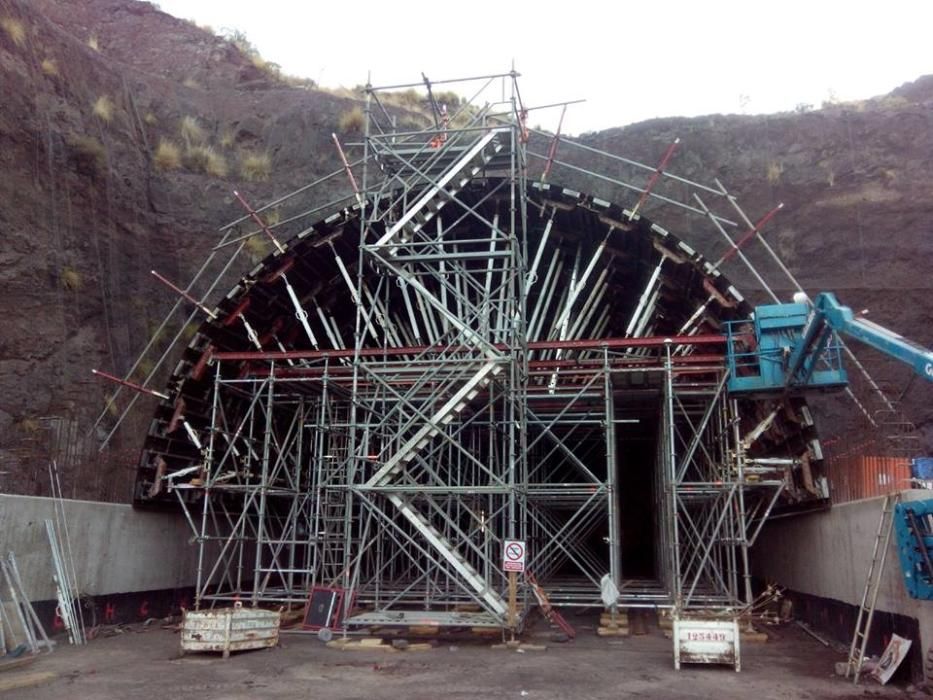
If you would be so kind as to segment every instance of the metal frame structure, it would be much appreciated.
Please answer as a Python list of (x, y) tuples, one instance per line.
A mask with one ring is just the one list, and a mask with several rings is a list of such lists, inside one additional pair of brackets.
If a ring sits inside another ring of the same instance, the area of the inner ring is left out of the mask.
[[(515, 71), (458, 82), (476, 88), (474, 97), (449, 111), (434, 98), (438, 83), (425, 82), (432, 123), (410, 128), (386, 103), (386, 93), (415, 86), (367, 87), (362, 157), (350, 163), (335, 136), (344, 167), (352, 191), (322, 207), (303, 203), (314, 183), (255, 211), (238, 195), (248, 214), (225, 228), (219, 249), (264, 234), (275, 248), (213, 311), (204, 305), (217, 280), (202, 293), (174, 288), (208, 316), (172, 374), (170, 395), (158, 407), (141, 460), (137, 498), (147, 502), (171, 494), (182, 506), (200, 546), (197, 604), (246, 598), (252, 603), (302, 603), (313, 586), (340, 587), (347, 593), (343, 624), (424, 624), (508, 627), (501, 545), (505, 537), (528, 542), (529, 566), (555, 605), (600, 605), (599, 578), (608, 573), (620, 591), (618, 606), (733, 608), (751, 600), (747, 552), (781, 495), (824, 498), (816, 467), (820, 453), (804, 403), (738, 401), (727, 395), (722, 323), (747, 315), (749, 307), (719, 269), (736, 256), (775, 297), (743, 250), (774, 212), (754, 225), (722, 185), (706, 186), (666, 172), (676, 141), (655, 168), (552, 135), (545, 155), (534, 150), (544, 139), (528, 125)], [(628, 576), (623, 529), (626, 469), (646, 474), (653, 508), (642, 529), (653, 534), (653, 576)], [(728, 240), (728, 252), (714, 264), (640, 213), (655, 204), (677, 208)], [(554, 168), (599, 179), (639, 198), (631, 209), (546, 183)], [(594, 152), (645, 176), (642, 186), (558, 159), (558, 147)], [(712, 211), (700, 196), (726, 203), (744, 225)], [(272, 227), (261, 216), (269, 208), (293, 208)], [(729, 232), (747, 224), (743, 239)]]

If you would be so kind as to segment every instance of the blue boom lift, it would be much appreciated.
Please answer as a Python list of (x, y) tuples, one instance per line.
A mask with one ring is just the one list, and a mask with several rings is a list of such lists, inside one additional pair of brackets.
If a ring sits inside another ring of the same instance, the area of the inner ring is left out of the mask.
[[(840, 304), (832, 293), (821, 293), (811, 303), (804, 294), (795, 295), (794, 303), (757, 306), (752, 320), (730, 322), (727, 327), (728, 390), (734, 394), (762, 397), (845, 387), (847, 376), (841, 361), (840, 334), (857, 339), (893, 358), (907, 364), (928, 381), (933, 381), (933, 352), (879, 325), (853, 314), (851, 309)], [(908, 593), (915, 599), (933, 600), (933, 499), (898, 504), (893, 521), (896, 525), (902, 569)]]
[(752, 320), (730, 322), (727, 326), (727, 357), (730, 374), (728, 384), (729, 391), (737, 394), (769, 394), (844, 387), (847, 383), (847, 376), (841, 360), (840, 334), (859, 340), (895, 359), (911, 365), (915, 371), (929, 381), (933, 381), (933, 352), (899, 335), (872, 322), (854, 315), (851, 309), (841, 304), (832, 293), (820, 293), (811, 303), (803, 294), (796, 295), (793, 303), (757, 306)]

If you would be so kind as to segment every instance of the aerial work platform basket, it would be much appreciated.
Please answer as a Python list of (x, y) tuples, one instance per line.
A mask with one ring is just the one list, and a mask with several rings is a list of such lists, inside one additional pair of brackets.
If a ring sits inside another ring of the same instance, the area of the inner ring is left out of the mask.
[(763, 393), (798, 389), (841, 388), (847, 385), (847, 374), (842, 364), (841, 351), (842, 345), (834, 332), (827, 328), (797, 369), (793, 366), (795, 350), (801, 346), (812, 315), (812, 308), (806, 302), (757, 306), (753, 319), (726, 323), (727, 357), (729, 372), (728, 390), (733, 393)]

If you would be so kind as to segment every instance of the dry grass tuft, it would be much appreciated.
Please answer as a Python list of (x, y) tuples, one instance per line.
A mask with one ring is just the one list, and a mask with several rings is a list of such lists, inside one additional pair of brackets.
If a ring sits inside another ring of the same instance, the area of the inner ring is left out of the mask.
[(192, 77), (188, 77), (183, 81), (182, 85), (187, 88), (191, 89), (195, 89), (197, 90), (201, 89), (201, 85)]
[(452, 91), (443, 91), (439, 92), (434, 92), (435, 102), (439, 105), (446, 105), (450, 111), (454, 111), (465, 100), (459, 95)]
[(44, 74), (49, 77), (57, 77), (60, 73), (57, 63), (54, 59), (46, 58), (41, 63), (41, 69)]
[(71, 136), (67, 142), (71, 149), (71, 156), (77, 167), (78, 171), (87, 174), (95, 175), (104, 169), (106, 162), (106, 152), (102, 143), (94, 137), (82, 136)]
[(277, 225), (281, 220), (281, 213), (279, 208), (273, 208), (264, 213), (261, 217), (267, 227), (271, 228)]
[(103, 121), (108, 123), (112, 121), (115, 108), (114, 104), (108, 96), (104, 95), (98, 97), (93, 106), (93, 114)]
[(227, 128), (223, 130), (220, 136), (219, 142), (221, 147), (225, 148), (229, 148), (233, 146), (236, 139), (236, 135), (233, 129)]
[(20, 20), (10, 17), (5, 17), (0, 20), (0, 25), (16, 47), (22, 47), (25, 45), (26, 35), (25, 26)]
[(184, 326), (181, 335), (182, 339), (186, 342), (190, 342), (194, 337), (200, 328), (200, 324), (196, 322), (190, 322)]
[(240, 155), (240, 173), (243, 179), (251, 182), (268, 180), (272, 168), (270, 155), (267, 153), (248, 152)]
[(271, 243), (265, 235), (260, 233), (246, 240), (244, 244), (244, 249), (253, 262), (258, 262), (268, 256), (271, 251), (272, 247)]
[(883, 109), (895, 109), (907, 106), (911, 103), (909, 101), (906, 97), (899, 95), (887, 95), (872, 101), (879, 107)]
[(140, 383), (144, 382), (154, 370), (155, 364), (151, 359), (143, 358), (138, 363), (133, 373), (133, 377)]
[(59, 277), (59, 281), (62, 287), (66, 290), (75, 292), (80, 291), (84, 283), (83, 276), (76, 270), (70, 266), (62, 267)]
[(100, 51), (99, 43), (98, 39), (96, 35), (91, 35), (88, 39), (87, 44), (92, 50), (96, 51)]
[(291, 87), (309, 90), (316, 89), (317, 85), (315, 81), (310, 78), (283, 73), (278, 77), (284, 82)]
[(342, 132), (346, 133), (353, 132), (361, 132), (365, 124), (365, 115), (360, 107), (356, 106), (350, 110), (344, 112), (339, 116), (338, 123), (338, 129)]
[(156, 115), (151, 111), (144, 114), (143, 120), (147, 125), (152, 126), (156, 125), (158, 121)]
[(177, 169), (182, 165), (181, 149), (173, 141), (161, 138), (153, 156), (155, 166), (160, 170), (165, 171)]
[(182, 118), (180, 126), (180, 132), (185, 144), (189, 149), (194, 146), (203, 145), (207, 139), (207, 134), (203, 127), (201, 127), (196, 117), (188, 115)]
[(767, 179), (769, 183), (773, 185), (779, 182), (783, 173), (783, 165), (773, 161), (768, 165), (767, 174)]
[(16, 423), (16, 427), (22, 432), (31, 435), (38, 433), (41, 427), (41, 423), (37, 418), (31, 417), (23, 417)]
[(185, 163), (188, 168), (194, 172), (201, 172), (216, 177), (225, 177), (228, 172), (226, 160), (223, 155), (215, 151), (209, 146), (199, 145), (190, 147), (186, 150), (185, 159)]
[(257, 69), (268, 77), (275, 80), (282, 80), (283, 76), (281, 68), (279, 64), (263, 59), (258, 53), (250, 56), (250, 61)]

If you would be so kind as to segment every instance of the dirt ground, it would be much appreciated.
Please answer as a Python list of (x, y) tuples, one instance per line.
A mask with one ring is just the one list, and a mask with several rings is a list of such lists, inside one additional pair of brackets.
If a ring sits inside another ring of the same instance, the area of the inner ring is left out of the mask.
[(668, 700), (707, 698), (753, 698), (757, 700), (884, 697), (910, 697), (902, 687), (882, 687), (869, 679), (855, 689), (850, 682), (833, 675), (833, 664), (843, 656), (821, 646), (793, 625), (771, 631), (769, 642), (744, 645), (740, 674), (727, 667), (689, 666), (678, 672), (673, 669), (671, 642), (655, 627), (646, 635), (621, 639), (601, 638), (581, 622), (577, 640), (567, 643), (550, 642), (548, 630), (528, 634), (528, 642), (547, 645), (546, 650), (503, 650), (470, 639), (439, 639), (431, 650), (388, 653), (383, 651), (350, 651), (328, 648), (311, 635), (284, 634), (279, 648), (235, 654), (228, 660), (209, 654), (179, 655), (179, 634), (156, 626), (136, 626), (119, 635), (96, 639), (81, 649), (65, 645), (22, 670), (0, 673), (0, 685), (19, 674), (55, 674), (41, 685), (0, 692), (0, 697), (28, 700), (110, 700), (187, 698), (237, 700), (255, 698), (376, 699), (526, 698), (530, 700), (620, 698), (661, 698)]

